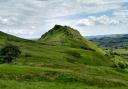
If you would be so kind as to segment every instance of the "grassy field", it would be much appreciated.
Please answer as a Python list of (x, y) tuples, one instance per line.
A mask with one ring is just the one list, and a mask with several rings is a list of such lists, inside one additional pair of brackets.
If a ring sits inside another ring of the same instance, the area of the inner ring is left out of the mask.
[(23, 81), (21, 82), (22, 81), (8, 80), (0, 80), (0, 89), (128, 89), (128, 87), (110, 87), (112, 88), (108, 87), (99, 87), (86, 85), (82, 83), (71, 83), (67, 82), (69, 83), (63, 82), (65, 83), (55, 82), (42, 81), (34, 82)]
[[(61, 66), (60, 68), (56, 67), (34, 67), (26, 66), (8, 65), (0, 65), (0, 88), (5, 89), (28, 89), (26, 88), (33, 89), (42, 89), (40, 88), (49, 89), (121, 89), (122, 86), (122, 89), (127, 89), (128, 85), (128, 70), (119, 70), (112, 68), (108, 67), (104, 67), (98, 66), (100, 67), (88, 66), (83, 65), (75, 66), (77, 65), (71, 66)], [(22, 86), (19, 88), (17, 87)]]

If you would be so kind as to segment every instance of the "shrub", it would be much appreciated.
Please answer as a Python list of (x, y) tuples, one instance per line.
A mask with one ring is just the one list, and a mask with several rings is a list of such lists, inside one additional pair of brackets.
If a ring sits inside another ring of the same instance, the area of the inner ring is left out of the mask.
[(21, 52), (18, 46), (12, 45), (13, 44), (8, 44), (4, 46), (0, 51), (0, 62), (3, 63), (10, 63), (15, 59), (21, 54)]

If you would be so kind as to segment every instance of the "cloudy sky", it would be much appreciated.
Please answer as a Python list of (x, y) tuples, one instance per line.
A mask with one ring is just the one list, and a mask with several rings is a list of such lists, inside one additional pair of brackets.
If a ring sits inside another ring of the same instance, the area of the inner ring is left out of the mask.
[(124, 34), (128, 33), (128, 0), (0, 0), (0, 30), (4, 32), (12, 34), (20, 37), (27, 38), (37, 38), (41, 36), (42, 34), (46, 32), (56, 24), (64, 25), (68, 25), (77, 29), (78, 29), (83, 36), (101, 35), (108, 34)]

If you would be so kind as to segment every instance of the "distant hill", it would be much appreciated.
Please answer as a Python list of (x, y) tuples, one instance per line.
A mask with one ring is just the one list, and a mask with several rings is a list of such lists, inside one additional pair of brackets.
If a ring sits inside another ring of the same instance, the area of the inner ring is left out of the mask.
[(124, 49), (128, 49), (128, 34), (116, 34), (114, 35), (109, 35), (97, 36), (87, 37), (88, 39), (96, 44), (101, 47), (105, 49), (111, 49), (115, 48), (118, 49), (118, 48), (122, 49), (120, 48)]

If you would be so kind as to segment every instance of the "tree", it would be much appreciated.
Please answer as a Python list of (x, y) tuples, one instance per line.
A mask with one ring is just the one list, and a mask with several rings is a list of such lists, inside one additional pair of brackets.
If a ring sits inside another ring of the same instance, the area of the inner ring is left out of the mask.
[(15, 59), (21, 54), (21, 52), (18, 46), (13, 45), (11, 44), (7, 44), (7, 45), (3, 47), (0, 51), (0, 62), (3, 63), (10, 63)]

